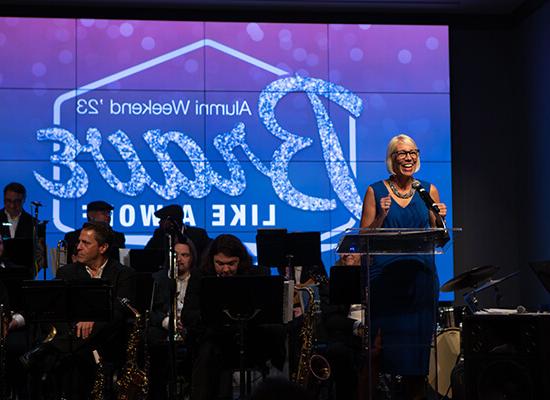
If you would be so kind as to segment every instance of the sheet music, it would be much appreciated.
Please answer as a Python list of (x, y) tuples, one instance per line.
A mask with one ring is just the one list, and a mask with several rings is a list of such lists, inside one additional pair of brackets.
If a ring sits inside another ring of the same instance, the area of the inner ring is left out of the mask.
[(284, 281), (283, 306), (283, 323), (287, 323), (293, 319), (293, 314), (294, 292), (294, 281)]

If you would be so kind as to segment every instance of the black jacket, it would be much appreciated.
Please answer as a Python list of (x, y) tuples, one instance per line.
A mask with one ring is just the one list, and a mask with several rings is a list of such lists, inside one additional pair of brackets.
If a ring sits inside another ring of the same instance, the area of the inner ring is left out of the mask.
[[(185, 225), (184, 234), (191, 240), (195, 246), (197, 253), (198, 258), (197, 263), (200, 264), (200, 259), (202, 255), (208, 246), (211, 241), (206, 231), (202, 228)], [(167, 241), (165, 231), (158, 227), (154, 232), (152, 237), (147, 243), (144, 248), (147, 249), (165, 249), (166, 246), (165, 241)]]
[[(120, 303), (119, 299), (124, 298), (129, 299), (131, 304), (135, 304), (135, 272), (132, 268), (121, 265), (118, 261), (110, 259), (103, 270), (102, 279), (112, 284), (113, 317), (110, 322), (97, 322), (93, 327), (91, 336), (86, 340), (74, 339), (70, 346), (66, 336), (68, 326), (60, 326), (60, 334), (51, 342), (59, 351), (68, 352), (72, 350), (90, 346), (90, 349), (98, 349), (102, 356), (109, 358), (112, 352), (123, 356), (126, 341), (124, 335), (127, 318), (131, 316), (129, 310)], [(83, 264), (76, 263), (63, 266), (58, 270), (56, 278), (68, 281), (92, 280)]]
[[(28, 239), (32, 238), (33, 228), (33, 218), (30, 214), (23, 210), (20, 217), (15, 234), (15, 238), (24, 238)], [(0, 232), (3, 238), (10, 238), (10, 231), (9, 226), (3, 225), (8, 222), (7, 216), (5, 212), (5, 207), (0, 210)]]

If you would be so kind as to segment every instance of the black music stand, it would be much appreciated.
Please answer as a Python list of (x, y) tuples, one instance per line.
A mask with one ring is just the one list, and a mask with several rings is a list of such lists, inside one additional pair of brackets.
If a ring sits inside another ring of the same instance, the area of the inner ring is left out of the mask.
[(30, 270), (24, 267), (17, 267), (13, 268), (0, 268), (0, 282), (2, 282), (6, 288), (9, 300), (10, 310), (21, 310), (22, 306), (22, 298), (21, 289), (23, 282), (33, 278)]
[(287, 265), (288, 261), (285, 255), (286, 247), (286, 241), (287, 229), (258, 229), (256, 237), (258, 264), (265, 267), (279, 267)]
[(26, 317), (31, 322), (63, 322), (72, 323), (80, 321), (111, 321), (113, 312), (112, 301), (112, 288), (108, 282), (100, 279), (91, 279), (79, 281), (64, 281), (60, 280), (44, 281), (25, 281), (22, 286), (23, 300), (23, 308)]
[[(23, 305), (25, 316), (30, 323), (39, 323), (43, 322), (72, 324), (79, 321), (110, 321), (113, 315), (112, 288), (107, 281), (99, 279), (67, 281), (60, 280), (44, 281), (25, 281), (22, 288), (23, 296)], [(75, 350), (73, 335), (68, 334), (68, 351), (72, 354)], [(72, 370), (67, 373), (71, 376), (76, 372)], [(30, 352), (40, 351), (40, 346)]]
[(283, 292), (284, 282), (281, 276), (235, 276), (233, 277), (204, 277), (201, 281), (200, 298), (204, 300), (201, 303), (201, 317), (205, 325), (214, 329), (229, 325), (238, 325), (239, 331), (239, 363), (240, 385), (240, 399), (245, 400), (247, 395), (245, 371), (246, 361), (246, 345), (245, 335), (247, 330), (251, 325), (268, 324), (283, 324)]
[(33, 240), (29, 238), (28, 239), (18, 238), (8, 239), (4, 240), (4, 252), (3, 256), (7, 259), (11, 261), (15, 264), (22, 266), (26, 268), (30, 271), (32, 271), (33, 276), (35, 275), (34, 262)]
[(160, 249), (129, 249), (129, 261), (130, 265), (136, 272), (141, 273), (153, 273), (158, 271), (163, 268), (164, 264), (165, 257), (164, 250)]
[(284, 274), (287, 279), (294, 280), (294, 266), (321, 266), (321, 245), (320, 232), (297, 232), (287, 233), (286, 230), (259, 230), (256, 237), (258, 257), (258, 264), (267, 267), (276, 267), (281, 271), (285, 266), (289, 270)]
[(330, 304), (341, 305), (360, 304), (362, 301), (361, 276), (361, 266), (332, 266), (330, 270), (329, 298)]
[[(370, 285), (369, 272), (369, 266), (371, 262), (371, 256), (377, 255), (382, 256), (401, 256), (410, 255), (431, 257), (434, 263), (433, 256), (438, 252), (437, 248), (445, 245), (449, 240), (449, 230), (445, 228), (382, 228), (378, 229), (363, 229), (343, 236), (337, 247), (337, 253), (361, 254), (361, 265), (359, 279), (362, 288), (361, 293), (361, 303), (364, 309), (365, 321), (364, 349), (367, 353), (366, 357), (368, 361), (368, 371), (372, 371), (371, 365), (370, 324), (370, 310), (369, 289)], [(372, 400), (372, 388), (369, 384), (367, 398)], [(437, 386), (437, 355), (436, 357), (436, 388)], [(434, 320), (436, 307), (434, 303)]]

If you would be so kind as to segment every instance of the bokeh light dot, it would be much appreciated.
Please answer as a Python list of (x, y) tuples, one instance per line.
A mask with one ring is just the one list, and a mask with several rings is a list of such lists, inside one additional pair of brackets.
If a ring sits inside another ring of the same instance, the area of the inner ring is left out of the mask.
[(436, 38), (432, 36), (433, 37), (429, 37), (426, 41), (426, 47), (431, 50), (435, 50), (439, 48), (439, 40)]
[(71, 51), (67, 50), (63, 50), (59, 53), (58, 58), (58, 60), (63, 64), (70, 64), (73, 60), (73, 54)]
[(184, 68), (185, 68), (186, 72), (193, 73), (197, 72), (198, 70), (199, 65), (198, 62), (194, 59), (188, 59), (190, 60), (186, 60)]
[(141, 44), (142, 48), (146, 50), (150, 50), (154, 49), (156, 44), (154, 39), (151, 37), (147, 36), (142, 39)]
[(399, 51), (398, 55), (398, 59), (400, 63), (404, 64), (408, 64), (411, 62), (412, 58), (412, 54), (409, 50), (405, 49), (403, 49)]
[(301, 48), (296, 48), (293, 52), (293, 56), (296, 61), (304, 61), (307, 57), (307, 53), (305, 49)]
[(260, 26), (256, 23), (250, 23), (246, 25), (246, 30), (248, 34), (252, 40), (257, 42), (262, 41), (264, 37), (264, 33)]
[(47, 73), (47, 69), (45, 64), (41, 62), (37, 62), (33, 64), (31, 68), (33, 75), (37, 77), (41, 77), (45, 75)]
[(362, 50), (359, 48), (352, 48), (350, 51), (350, 59), (353, 61), (357, 62), (362, 60), (364, 55), (363, 50)]
[(292, 39), (292, 34), (289, 30), (285, 29), (283, 29), (279, 31), (278, 36), (280, 41), (291, 41)]
[(124, 37), (129, 37), (133, 34), (134, 30), (134, 28), (132, 24), (127, 22), (123, 23), (119, 26), (120, 34)]

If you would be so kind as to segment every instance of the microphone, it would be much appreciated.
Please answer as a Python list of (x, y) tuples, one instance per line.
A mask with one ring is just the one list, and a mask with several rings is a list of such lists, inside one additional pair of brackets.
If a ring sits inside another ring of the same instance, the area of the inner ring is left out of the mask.
[(432, 210), (433, 211), (437, 214), (439, 214), (440, 210), (439, 208), (426, 190), (421, 184), (418, 180), (414, 180), (412, 184), (412, 186), (418, 193), (426, 205), (428, 209)]
[(36, 207), (41, 207), (42, 205), (43, 204), (39, 201), (32, 201), (31, 204)]

